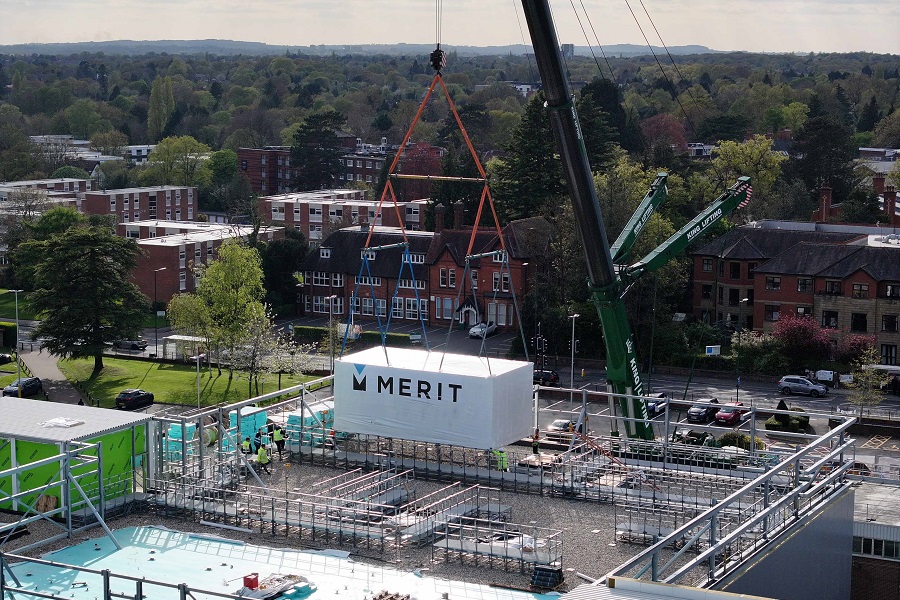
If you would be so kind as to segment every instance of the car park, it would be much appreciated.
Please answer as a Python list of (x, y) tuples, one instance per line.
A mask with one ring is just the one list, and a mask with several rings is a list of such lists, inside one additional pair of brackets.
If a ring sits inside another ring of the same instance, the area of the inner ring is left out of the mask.
[(138, 350), (142, 351), (147, 348), (148, 344), (145, 340), (118, 340), (113, 343), (114, 347), (121, 349), (130, 350)]
[(715, 420), (716, 424), (733, 426), (738, 424), (746, 413), (748, 412), (743, 403), (741, 402), (733, 402), (723, 405), (722, 408), (715, 414)]
[[(715, 419), (715, 415), (720, 409), (717, 398), (702, 398), (697, 401), (699, 403), (690, 407), (687, 412), (687, 421), (697, 423), (707, 423)], [(708, 406), (711, 404), (715, 406)]]
[(657, 393), (653, 393), (645, 395), (648, 400), (646, 400), (648, 415), (652, 417), (660, 414), (664, 412), (669, 403), (668, 397), (666, 392), (661, 392)]
[(486, 323), (478, 323), (469, 330), (468, 335), (471, 338), (484, 338), (492, 335), (497, 332), (497, 325), (493, 320)]
[(559, 386), (560, 382), (559, 374), (555, 371), (551, 370), (535, 370), (533, 373), (533, 383), (538, 385), (549, 386)]
[(786, 395), (795, 394), (807, 394), (814, 398), (828, 394), (828, 389), (825, 385), (801, 376), (789, 375), (781, 378), (778, 383), (778, 388), (780, 392)]
[(43, 389), (41, 380), (36, 377), (23, 377), (25, 378), (16, 379), (3, 389), (3, 396), (24, 397), (30, 397), (42, 393)]
[(131, 410), (151, 405), (154, 403), (154, 395), (150, 392), (140, 389), (126, 389), (119, 393), (115, 401), (116, 408), (126, 410)]

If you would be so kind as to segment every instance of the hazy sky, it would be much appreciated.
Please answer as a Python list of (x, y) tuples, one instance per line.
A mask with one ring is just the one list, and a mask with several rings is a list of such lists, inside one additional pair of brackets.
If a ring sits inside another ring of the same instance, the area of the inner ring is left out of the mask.
[[(436, 40), (434, 0), (0, 0), (0, 44), (43, 42), (218, 38), (286, 45), (394, 43), (432, 43)], [(900, 0), (642, 0), (667, 45), (697, 44), (720, 50), (823, 52), (866, 51), (900, 54)], [(522, 43), (527, 33), (518, 0), (454, 0), (443, 3), (442, 40), (445, 45), (501, 45)], [(632, 43), (645, 44), (625, 1), (553, 0), (560, 42), (587, 45), (572, 6), (585, 7), (601, 44)], [(651, 42), (659, 45), (639, 0), (629, 0)]]

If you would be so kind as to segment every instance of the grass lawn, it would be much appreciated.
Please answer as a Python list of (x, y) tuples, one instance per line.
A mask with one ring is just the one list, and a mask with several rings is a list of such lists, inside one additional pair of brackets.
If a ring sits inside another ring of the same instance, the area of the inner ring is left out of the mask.
[[(69, 381), (81, 383), (93, 398), (100, 401), (100, 406), (112, 407), (119, 392), (128, 388), (139, 388), (152, 392), (157, 403), (197, 405), (197, 369), (190, 365), (172, 364), (138, 360), (117, 359), (104, 356), (104, 370), (96, 378), (90, 379), (94, 359), (69, 359), (60, 361), (58, 365)], [(228, 372), (224, 370), (220, 376), (216, 370), (201, 369), (200, 380), (200, 403), (205, 406), (240, 401), (248, 398), (249, 387), (246, 375), (237, 371), (229, 382)], [(281, 386), (286, 387), (314, 379), (315, 377), (282, 375)], [(268, 375), (259, 393), (272, 392), (278, 387), (277, 375)]]
[[(6, 289), (0, 289), (0, 318), (13, 322), (16, 316), (15, 299), (15, 294), (10, 292)], [(19, 293), (19, 301), (18, 305), (19, 313), (19, 318), (23, 320), (34, 320), (37, 318), (35, 314), (31, 309), (27, 301), (28, 293)]]

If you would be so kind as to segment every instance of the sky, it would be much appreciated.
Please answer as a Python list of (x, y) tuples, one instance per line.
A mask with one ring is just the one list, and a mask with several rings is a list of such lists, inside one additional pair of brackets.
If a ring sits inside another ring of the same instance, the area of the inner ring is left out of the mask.
[[(437, 41), (436, 6), (442, 3), (441, 40), (445, 47), (520, 44), (528, 37), (518, 0), (261, 0), (0, 0), (0, 43), (181, 39), (227, 39), (297, 46), (392, 43), (433, 43)], [(642, 0), (551, 0), (560, 42), (588, 45), (572, 7), (584, 8), (591, 22), (582, 21), (596, 46), (592, 28), (601, 45), (625, 43), (646, 44), (628, 6), (635, 12), (651, 44), (661, 45), (645, 12), (649, 14), (666, 46), (697, 44), (714, 49), (774, 52), (837, 52), (860, 51), (900, 54), (900, 0)]]

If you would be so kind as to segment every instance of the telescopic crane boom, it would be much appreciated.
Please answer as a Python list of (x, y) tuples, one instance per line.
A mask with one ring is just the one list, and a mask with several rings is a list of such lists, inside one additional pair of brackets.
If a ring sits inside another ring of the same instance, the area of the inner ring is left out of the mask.
[(644, 272), (658, 268), (705, 230), (749, 198), (749, 179), (744, 178), (692, 222), (689, 230), (681, 230), (644, 259), (628, 267), (617, 267), (616, 263), (626, 261), (638, 235), (656, 209), (665, 199), (666, 174), (660, 174), (625, 229), (611, 249), (606, 234), (581, 128), (563, 65), (560, 50), (547, 0), (521, 0), (523, 6), (549, 112), (552, 129), (561, 160), (587, 265), (588, 284), (602, 324), (607, 360), (607, 381), (610, 392), (630, 397), (621, 397), (619, 403), (628, 437), (648, 440), (654, 437), (645, 401), (639, 397), (644, 393), (633, 341), (623, 299), (626, 284)]

